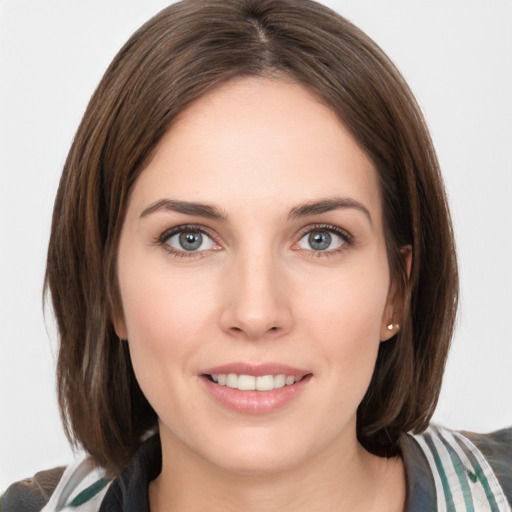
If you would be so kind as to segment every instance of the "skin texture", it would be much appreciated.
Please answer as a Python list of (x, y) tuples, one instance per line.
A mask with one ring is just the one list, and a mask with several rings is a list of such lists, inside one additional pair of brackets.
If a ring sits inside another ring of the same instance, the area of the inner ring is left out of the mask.
[[(366, 452), (356, 440), (356, 410), (370, 382), (380, 342), (395, 334), (385, 326), (400, 323), (390, 280), (376, 170), (334, 113), (300, 85), (257, 77), (235, 80), (202, 97), (182, 113), (164, 137), (153, 159), (134, 185), (121, 235), (118, 264), (122, 311), (115, 324), (119, 337), (128, 339), (135, 373), (144, 393), (158, 414), (163, 452), (163, 471), (150, 488), (151, 510), (402, 510), (405, 493), (405, 480), (401, 461), (380, 459)], [(203, 375), (205, 369), (232, 362), (285, 364), (308, 371), (308, 380), (302, 392), (284, 406), (265, 414), (249, 414), (224, 407), (208, 392)], [(215, 207), (225, 218), (217, 219), (160, 208), (148, 213), (148, 209), (162, 199), (200, 203)], [(179, 245), (179, 234), (167, 236), (171, 228), (193, 224), (205, 232), (200, 250), (187, 252)], [(350, 206), (319, 213), (290, 216), (301, 205), (337, 198), (349, 199), (367, 210)], [(347, 240), (333, 232), (328, 250), (313, 250), (308, 239), (310, 231), (328, 231), (331, 226), (349, 234)]]

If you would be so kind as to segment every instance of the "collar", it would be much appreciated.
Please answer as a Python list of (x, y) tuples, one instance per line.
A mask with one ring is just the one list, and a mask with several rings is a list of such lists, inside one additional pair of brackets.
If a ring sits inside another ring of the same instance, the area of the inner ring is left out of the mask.
[(408, 434), (401, 434), (399, 441), (399, 445), (403, 459), (406, 477), (406, 502), (404, 512), (423, 512), (426, 510), (433, 510), (437, 503), (435, 485), (434, 479), (429, 464), (423, 451), (412, 435)]
[(161, 447), (159, 435), (155, 434), (143, 442), (127, 468), (122, 472), (120, 476), (113, 480), (101, 504), (99, 512), (149, 512), (149, 483), (158, 476), (161, 471), (162, 458), (161, 455)]
[[(112, 482), (102, 502), (99, 512), (149, 512), (149, 483), (158, 476), (161, 470), (162, 459), (159, 434), (155, 434), (145, 441), (139, 449), (126, 470)], [(430, 509), (436, 502), (435, 483), (427, 460), (420, 446), (410, 434), (402, 434), (399, 440), (399, 444), (404, 463), (407, 482), (407, 488), (405, 512), (423, 512)]]

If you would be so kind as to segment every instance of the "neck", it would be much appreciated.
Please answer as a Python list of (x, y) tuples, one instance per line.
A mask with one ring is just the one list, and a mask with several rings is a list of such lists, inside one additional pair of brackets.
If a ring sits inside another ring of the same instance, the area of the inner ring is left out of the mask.
[(370, 454), (355, 441), (348, 446), (344, 443), (337, 442), (292, 468), (282, 469), (278, 471), (261, 473), (245, 473), (227, 470), (205, 460), (196, 453), (191, 453), (184, 445), (166, 442), (165, 435), (162, 439), (162, 472), (150, 485), (150, 512), (163, 512), (204, 510), (229, 512), (243, 510), (248, 512), (303, 511), (321, 510), (398, 512), (403, 511), (405, 499), (405, 475), (401, 459), (383, 459)]

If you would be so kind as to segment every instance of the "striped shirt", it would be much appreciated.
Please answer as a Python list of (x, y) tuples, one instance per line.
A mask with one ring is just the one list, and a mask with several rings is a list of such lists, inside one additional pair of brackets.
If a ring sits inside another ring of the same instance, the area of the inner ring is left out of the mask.
[(432, 425), (423, 434), (405, 437), (401, 442), (408, 481), (408, 503), (405, 511), (472, 512), (510, 512), (512, 499), (512, 428), (486, 435), (464, 434), (438, 426)]
[[(404, 512), (511, 512), (512, 496), (512, 428), (506, 429), (489, 434), (477, 434), (454, 431), (432, 424), (424, 433), (415, 435), (405, 433), (400, 437), (399, 444), (404, 463), (407, 481), (407, 494)], [(31, 502), (27, 485), (13, 484), (0, 500), (0, 512), (39, 510), (47, 512), (149, 512), (148, 485), (159, 474), (161, 465), (160, 441), (157, 433), (144, 442), (127, 469), (118, 477), (111, 481), (107, 480), (102, 470), (96, 467), (89, 457), (66, 468), (49, 501), (27, 508), (20, 508), (20, 503)]]

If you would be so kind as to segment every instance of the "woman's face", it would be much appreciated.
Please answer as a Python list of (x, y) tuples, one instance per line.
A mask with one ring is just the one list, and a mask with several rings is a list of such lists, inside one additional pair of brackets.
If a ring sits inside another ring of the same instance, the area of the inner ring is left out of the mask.
[(236, 79), (201, 98), (181, 114), (161, 142), (152, 161), (136, 182), (130, 199), (120, 241), (118, 267), (122, 312), (116, 322), (118, 336), (128, 339), (133, 365), (140, 387), (158, 415), (165, 460), (166, 450), (229, 470), (258, 473), (288, 469), (332, 452), (358, 450), (355, 431), (356, 411), (368, 387), (374, 369), (379, 343), (394, 334), (385, 328), (394, 318), (379, 191), (376, 169), (332, 111), (300, 85), (260, 78)]

